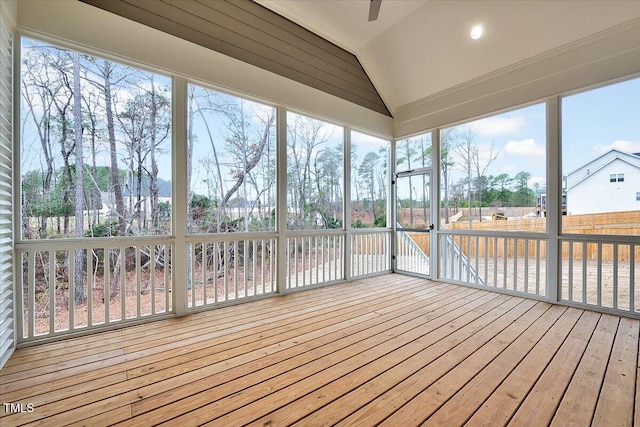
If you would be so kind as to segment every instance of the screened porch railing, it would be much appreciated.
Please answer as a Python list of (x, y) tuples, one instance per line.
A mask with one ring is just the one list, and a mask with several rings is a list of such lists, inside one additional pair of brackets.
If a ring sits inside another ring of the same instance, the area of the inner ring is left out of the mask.
[(311, 231), (303, 233), (292, 233), (286, 238), (285, 257), (285, 263), (287, 271), (285, 276), (285, 288), (289, 290), (329, 283), (345, 279), (344, 247), (345, 243), (345, 231)]
[(276, 293), (276, 237), (272, 234), (223, 233), (218, 234), (191, 236), (187, 238), (187, 251), (186, 256), (187, 274), (186, 297), (188, 311), (206, 306)]
[(462, 232), (458, 231), (454, 233), (448, 231), (439, 233), (440, 261), (440, 277), (447, 280), (489, 288), (506, 290), (526, 296), (546, 297), (546, 278), (545, 274), (546, 260), (546, 236), (511, 234), (491, 235), (483, 232), (469, 231)]
[[(145, 237), (28, 241), (16, 244), (16, 258), (20, 264), (17, 272), (18, 288), (18, 327), (19, 341), (25, 343), (51, 339), (55, 337), (89, 332), (143, 320), (176, 315), (176, 301), (183, 300), (186, 313), (253, 298), (274, 295), (279, 291), (277, 284), (279, 242), (277, 233), (226, 233), (185, 236), (183, 249), (178, 250), (173, 237)], [(346, 231), (320, 230), (311, 232), (287, 232), (287, 237), (281, 237), (285, 243), (284, 258), (284, 291), (343, 281), (346, 277)], [(391, 231), (387, 229), (350, 231), (351, 278), (390, 271), (390, 247)], [(182, 258), (187, 278), (176, 285), (173, 268), (176, 255)], [(81, 272), (77, 274), (76, 255), (82, 255)], [(176, 298), (175, 292), (181, 292), (182, 298)]]
[(560, 242), (560, 250), (561, 260), (559, 267), (560, 284), (558, 295), (560, 300), (569, 303), (592, 308), (596, 307), (624, 315), (640, 315), (640, 243), (637, 238), (624, 236), (584, 236), (575, 237), (561, 237)]
[(383, 229), (355, 229), (350, 231), (351, 263), (351, 277), (359, 277), (374, 274), (387, 272), (391, 270), (390, 261), (391, 230)]
[[(172, 263), (177, 253), (173, 237), (143, 237), (23, 242), (16, 244), (17, 328), (19, 342), (26, 343), (50, 338), (112, 327), (142, 320), (175, 315), (173, 292), (184, 292), (187, 312), (218, 305), (277, 293), (278, 238), (276, 233), (246, 234), (228, 234), (188, 236), (180, 256), (186, 260), (187, 282), (175, 287)], [(440, 279), (547, 299), (547, 237), (542, 235), (515, 233), (488, 234), (484, 231), (442, 231), (438, 234)], [(640, 242), (629, 236), (566, 236), (559, 239), (558, 286), (555, 280), (549, 286), (557, 286), (558, 300), (567, 304), (638, 317), (640, 313), (640, 288), (637, 284), (640, 273)], [(343, 231), (321, 230), (310, 233), (287, 232), (283, 256), (285, 291), (339, 282), (351, 277), (358, 277), (390, 271), (391, 230), (364, 230)], [(416, 266), (428, 261), (428, 255), (414, 243), (408, 242), (399, 232), (399, 253)], [(84, 260), (78, 275), (75, 259), (79, 253)]]
[[(16, 244), (16, 258), (19, 263), (16, 278), (19, 282), (18, 303), (19, 318), (18, 327), (20, 341), (25, 342), (120, 324), (146, 318), (163, 317), (172, 312), (172, 270), (173, 243), (170, 238), (143, 238), (76, 240), (50, 240)], [(82, 255), (82, 270), (78, 273), (75, 260), (78, 255)]]
[[(401, 231), (397, 231), (396, 236), (396, 269), (400, 271), (406, 271), (426, 275), (430, 275), (430, 261), (429, 257), (421, 247), (415, 241), (408, 232)], [(424, 235), (428, 237), (428, 233)]]

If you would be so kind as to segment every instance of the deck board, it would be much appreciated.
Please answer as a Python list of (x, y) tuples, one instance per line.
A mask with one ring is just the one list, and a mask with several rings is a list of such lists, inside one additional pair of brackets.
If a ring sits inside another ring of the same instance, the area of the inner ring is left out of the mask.
[(410, 401), (384, 421), (382, 425), (396, 426), (404, 420), (412, 425), (420, 425), (424, 422), (428, 423), (430, 416), (450, 399), (469, 381), (499, 355), (505, 351), (511, 350), (509, 356), (516, 357), (522, 352), (526, 351), (532, 343), (537, 342), (565, 310), (565, 307), (551, 307), (523, 330), (511, 329), (512, 335), (498, 335), (465, 359), (435, 382), (420, 392)]
[(638, 323), (622, 317), (619, 324), (606, 372), (604, 381), (593, 418), (593, 425), (606, 426), (606, 425), (631, 426), (633, 421), (634, 401), (634, 379), (633, 374), (637, 365), (637, 358), (627, 357), (627, 355), (638, 348)]
[(632, 425), (638, 418), (638, 354), (640, 321), (395, 274), (374, 277), (190, 315), (18, 350), (0, 373), (0, 392), (3, 402), (34, 403), (34, 412), (15, 414), (0, 412), (2, 427), (27, 424), (92, 426), (201, 425), (307, 426), (312, 425), (491, 425), (566, 425)]
[(580, 317), (582, 310), (569, 309), (564, 312), (549, 329), (543, 331), (536, 343), (536, 336), (527, 337), (523, 335), (500, 354), (441, 407), (424, 425), (462, 425), (476, 412), (484, 401), (489, 398), (508, 376), (512, 375), (516, 369), (521, 368), (524, 372), (531, 373), (535, 366), (545, 364), (544, 357), (556, 351)]
[[(275, 408), (284, 407), (285, 420), (280, 424), (270, 418), (264, 422), (268, 425), (287, 425), (290, 419), (300, 415), (300, 411), (290, 413), (285, 404), (298, 396), (312, 393), (327, 383), (339, 389), (338, 381), (346, 377), (355, 377), (355, 381), (363, 381), (378, 372), (386, 366), (392, 366), (414, 354), (421, 349), (432, 345), (449, 334), (450, 330), (442, 326), (450, 326), (453, 322), (473, 312), (466, 312), (462, 317), (461, 315), (470, 306), (474, 306), (478, 316), (487, 312), (500, 303), (500, 298), (494, 298), (488, 301), (480, 298), (454, 310), (448, 310), (440, 317), (424, 324), (412, 325), (403, 324), (402, 328), (408, 331), (397, 335), (395, 330), (391, 336), (388, 332), (381, 338), (361, 343), (360, 349), (371, 344), (376, 344), (357, 354), (328, 367), (326, 372), (307, 371), (308, 375), (304, 379), (294, 383), (292, 379), (298, 380), (300, 375), (288, 379), (289, 386), (276, 392), (271, 391), (268, 395), (261, 396), (258, 405)], [(209, 425), (228, 425), (235, 422), (246, 423), (253, 421), (253, 402), (240, 410), (229, 413), (220, 419), (214, 421)], [(284, 379), (275, 378), (274, 385), (282, 384)], [(238, 399), (232, 396), (231, 400), (235, 403)], [(466, 324), (469, 319), (465, 319), (461, 322)], [(389, 342), (393, 342), (392, 347), (387, 346)], [(294, 409), (298, 405), (291, 405)]]
[[(467, 422), (468, 426), (483, 426), (504, 425), (510, 420), (519, 407), (521, 411), (520, 416), (525, 425), (548, 425), (559, 401), (555, 396), (562, 395), (580, 357), (596, 325), (600, 315), (594, 312), (584, 312), (567, 337), (562, 343), (558, 350), (545, 352), (541, 346), (537, 346), (538, 351), (532, 351), (523, 362), (518, 365)], [(527, 399), (527, 405), (522, 404)]]
[(600, 320), (585, 352), (576, 370), (569, 386), (552, 421), (551, 425), (556, 426), (577, 425), (591, 425), (595, 408), (605, 373), (615, 335), (620, 318), (615, 316), (603, 315)]
[(491, 327), (499, 318), (504, 326), (514, 321), (537, 303), (533, 301), (521, 301), (512, 298), (488, 313), (452, 333), (446, 338), (414, 355), (389, 369), (366, 383), (352, 383), (353, 390), (341, 399), (337, 399), (300, 421), (298, 425), (319, 425), (323, 423), (333, 424), (341, 421), (345, 424), (360, 425), (368, 425), (377, 423), (395, 410), (394, 404), (398, 401), (392, 397), (402, 395), (406, 400), (405, 390), (410, 390), (413, 384), (426, 384), (455, 365), (474, 350), (500, 332), (499, 327)]

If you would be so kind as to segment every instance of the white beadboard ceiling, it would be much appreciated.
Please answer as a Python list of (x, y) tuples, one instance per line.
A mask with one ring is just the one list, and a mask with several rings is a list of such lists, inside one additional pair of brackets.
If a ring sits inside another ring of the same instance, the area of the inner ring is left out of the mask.
[[(640, 21), (640, 0), (545, 0), (539, 1), (517, 0), (490, 1), (422, 0), (382, 0), (378, 21), (367, 22), (369, 0), (255, 0), (260, 4), (301, 25), (356, 55), (393, 115), (400, 109), (474, 80), (546, 54), (555, 52), (595, 35), (633, 21)], [(468, 34), (475, 23), (484, 25), (484, 36), (479, 40), (472, 40)]]

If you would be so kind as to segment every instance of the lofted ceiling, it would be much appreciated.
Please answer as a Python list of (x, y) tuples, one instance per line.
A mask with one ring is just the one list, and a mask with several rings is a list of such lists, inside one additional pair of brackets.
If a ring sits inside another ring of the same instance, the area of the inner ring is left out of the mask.
[[(378, 21), (367, 22), (369, 0), (253, 0), (262, 5), (310, 30), (356, 55), (392, 114), (403, 108), (476, 80), (546, 55), (552, 55), (603, 32), (609, 31), (632, 21), (640, 22), (640, 1), (592, 0), (529, 1), (525, 0), (491, 1), (382, 0)], [(470, 29), (477, 24), (484, 25), (484, 37), (473, 41), (469, 36)]]

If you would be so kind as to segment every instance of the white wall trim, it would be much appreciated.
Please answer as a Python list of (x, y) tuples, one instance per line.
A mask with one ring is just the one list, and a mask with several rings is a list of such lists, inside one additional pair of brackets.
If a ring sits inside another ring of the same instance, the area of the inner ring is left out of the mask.
[(334, 44), (354, 54), (358, 51), (358, 46), (349, 39), (346, 38), (321, 23), (302, 13), (297, 9), (283, 2), (259, 0), (252, 0), (262, 6), (292, 21), (316, 34), (322, 34), (322, 37)]
[(586, 87), (625, 77), (640, 72), (640, 19), (635, 19), (629, 22), (484, 76), (421, 100), (401, 107), (394, 111), (396, 138), (505, 109), (573, 91)]
[(3, 155), (0, 159), (0, 168), (2, 172), (0, 179), (0, 191), (3, 201), (0, 211), (0, 303), (2, 307), (0, 314), (0, 369), (4, 366), (16, 348), (19, 326), (16, 321), (18, 288), (16, 284), (15, 253), (15, 230), (20, 228), (15, 224), (15, 206), (16, 160), (14, 145), (18, 127), (15, 120), (15, 95), (16, 89), (14, 83), (16, 79), (15, 72), (17, 63), (14, 30), (15, 6), (13, 11), (4, 3), (0, 1), (0, 67), (0, 112), (8, 125), (0, 127), (0, 151)]
[(17, 25), (17, 0), (2, 0), (0, 3), (0, 13), (7, 22), (9, 26), (14, 30)]
[(364, 47), (356, 52), (356, 56), (360, 62), (362, 66), (380, 97), (393, 117), (394, 117), (397, 110), (394, 108), (393, 97), (388, 86), (378, 70), (375, 66), (375, 61), (370, 59), (365, 47)]

